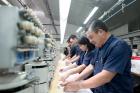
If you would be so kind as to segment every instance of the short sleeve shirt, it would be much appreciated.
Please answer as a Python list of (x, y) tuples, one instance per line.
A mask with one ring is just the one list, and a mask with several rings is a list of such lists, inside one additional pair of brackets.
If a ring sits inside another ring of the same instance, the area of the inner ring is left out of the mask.
[(114, 41), (119, 39), (112, 35), (110, 37), (103, 46), (96, 51), (96, 58), (93, 62), (92, 60), (92, 65), (94, 65), (94, 69), (93, 74), (95, 75), (99, 73), (103, 70), (106, 70), (112, 72), (117, 73), (117, 74), (110, 82), (99, 87), (94, 89), (93, 93), (133, 93), (133, 87), (132, 78), (130, 74), (131, 74), (131, 55), (132, 53), (130, 48), (126, 42), (120, 39), (117, 43), (110, 51), (109, 55), (104, 58), (106, 59), (102, 59), (103, 56), (107, 50), (110, 44), (114, 42)]
[(91, 60), (94, 56), (95, 54), (94, 55), (94, 50), (86, 52), (85, 52), (80, 55), (80, 57), (79, 61), (76, 62), (77, 65), (85, 64), (87, 67), (89, 65)]
[(73, 45), (70, 50), (70, 55), (71, 59), (74, 55), (80, 55), (81, 51), (78, 45)]

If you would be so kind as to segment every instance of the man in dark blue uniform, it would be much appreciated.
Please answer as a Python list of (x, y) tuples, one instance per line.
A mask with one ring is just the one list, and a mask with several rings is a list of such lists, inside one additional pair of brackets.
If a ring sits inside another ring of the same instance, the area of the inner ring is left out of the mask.
[(79, 47), (77, 41), (78, 43), (78, 39), (76, 35), (71, 35), (68, 40), (71, 44), (70, 52), (70, 56), (69, 54), (70, 58), (68, 60), (64, 60), (66, 61), (66, 63), (70, 64), (68, 63), (73, 63), (77, 61), (78, 60), (79, 60), (81, 52), (80, 48)]
[(78, 43), (78, 39), (76, 35), (71, 35), (69, 38), (69, 42), (71, 42), (71, 46), (70, 55), (71, 58), (76, 55), (77, 55), (81, 54), (78, 52), (82, 52), (81, 51), (79, 47), (77, 41)]
[(107, 27), (102, 21), (98, 20), (97, 20), (93, 22), (90, 27), (86, 34), (91, 43), (95, 45), (96, 47), (96, 56), (95, 58), (87, 68), (81, 73), (81, 77), (79, 77), (79, 79), (83, 79), (91, 72), (93, 72), (94, 76), (86, 80), (74, 82), (66, 83), (64, 85), (64, 90), (67, 91), (76, 91), (80, 89), (91, 88), (92, 88), (93, 93), (133, 93), (133, 86), (131, 74), (131, 50), (127, 43), (124, 41), (110, 34)]

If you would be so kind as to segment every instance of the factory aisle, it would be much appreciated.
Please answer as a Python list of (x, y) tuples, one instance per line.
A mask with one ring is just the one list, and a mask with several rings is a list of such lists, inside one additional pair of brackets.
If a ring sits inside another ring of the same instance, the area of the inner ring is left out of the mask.
[[(58, 63), (56, 64), (58, 64), (56, 68), (53, 80), (52, 80), (50, 88), (49, 93), (63, 93), (62, 87), (61, 89), (58, 85), (59, 81), (59, 69), (64, 66), (65, 66), (65, 65), (62, 59), (64, 58), (64, 55), (62, 54), (59, 56), (57, 56), (56, 61), (58, 58)], [(60, 56), (61, 56), (61, 57), (60, 58)]]

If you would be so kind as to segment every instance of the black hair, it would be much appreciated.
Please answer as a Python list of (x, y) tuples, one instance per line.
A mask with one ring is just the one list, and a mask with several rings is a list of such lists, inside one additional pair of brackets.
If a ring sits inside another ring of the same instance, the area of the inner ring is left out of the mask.
[(72, 35), (68, 38), (67, 42), (70, 42), (70, 39), (78, 39), (76, 35)]
[(95, 31), (98, 29), (101, 29), (105, 31), (106, 32), (108, 32), (108, 28), (104, 22), (100, 20), (96, 20), (92, 22), (91, 25), (92, 30)]
[(78, 40), (78, 44), (87, 45), (88, 51), (90, 51), (96, 48), (95, 47), (93, 44), (91, 44), (87, 37), (83, 36)]
[(67, 43), (71, 42), (70, 41), (69, 37), (67, 40)]
[(64, 52), (63, 52), (65, 56), (66, 54), (66, 57), (69, 53), (69, 52), (67, 47), (64, 47)]

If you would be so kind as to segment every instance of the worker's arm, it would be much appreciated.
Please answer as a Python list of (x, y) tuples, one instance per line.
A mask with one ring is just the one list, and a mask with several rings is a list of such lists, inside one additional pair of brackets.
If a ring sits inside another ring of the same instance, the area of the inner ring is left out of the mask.
[(70, 75), (82, 72), (86, 67), (86, 66), (87, 65), (83, 64), (79, 66), (78, 66), (75, 68), (69, 70), (63, 73), (63, 76), (61, 76), (61, 81), (66, 81), (64, 80), (70, 76)]
[(77, 55), (76, 57), (76, 55), (70, 59), (68, 62), (68, 63), (72, 63), (78, 61), (80, 57), (80, 55)]
[(110, 82), (116, 74), (115, 72), (111, 72), (106, 70), (103, 70), (103, 71), (94, 76), (89, 79), (82, 82), (81, 83), (82, 88), (95, 88), (103, 85)]
[(78, 56), (74, 55), (71, 59), (70, 54), (67, 56), (66, 57), (64, 60), (65, 62), (69, 62), (69, 61), (74, 59)]
[(86, 67), (86, 66), (87, 65), (83, 64), (79, 66), (70, 70), (67, 72), (69, 75), (82, 72)]
[(59, 71), (61, 72), (66, 71), (73, 68), (77, 67), (77, 65), (78, 64), (75, 63), (71, 64), (62, 68), (61, 67)]
[(93, 65), (89, 64), (79, 75), (77, 78), (77, 80), (82, 80), (86, 78), (90, 75), (91, 75), (92, 72), (93, 74), (93, 68), (94, 70)]
[(64, 57), (63, 60), (63, 61), (67, 59), (70, 59), (70, 55), (68, 55)]
[(70, 57), (71, 60), (76, 58), (76, 55), (74, 55), (71, 59)]
[(68, 83), (65, 85), (63, 86), (65, 86), (64, 89), (66, 91), (76, 91), (80, 89), (93, 88), (95, 88), (103, 85), (111, 81), (116, 74), (116, 73), (105, 70), (103, 70), (103, 71), (88, 79), (83, 81), (72, 82)]

